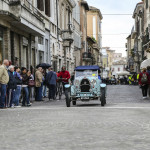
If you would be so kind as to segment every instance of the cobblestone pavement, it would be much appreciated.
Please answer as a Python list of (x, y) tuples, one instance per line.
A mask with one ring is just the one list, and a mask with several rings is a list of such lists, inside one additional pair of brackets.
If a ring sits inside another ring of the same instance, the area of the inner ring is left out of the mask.
[(18, 108), (14, 109), (0, 110), (0, 150), (29, 150), (27, 149), (36, 150), (149, 150), (150, 148), (150, 99), (142, 100), (141, 90), (136, 86), (120, 86), (108, 86), (107, 105), (106, 107), (101, 107), (100, 102), (96, 101), (88, 103), (84, 103), (78, 102), (77, 106), (66, 108), (64, 100), (57, 101), (48, 101), (46, 98), (44, 102), (37, 103), (33, 103), (32, 107), (28, 108)]

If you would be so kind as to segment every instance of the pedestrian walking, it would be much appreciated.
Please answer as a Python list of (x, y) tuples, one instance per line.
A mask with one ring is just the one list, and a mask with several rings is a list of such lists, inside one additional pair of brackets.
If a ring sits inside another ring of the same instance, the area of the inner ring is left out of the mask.
[(67, 72), (65, 65), (64, 67), (63, 65), (62, 70), (58, 75), (58, 77), (62, 78), (63, 89), (65, 92), (65, 87), (64, 89), (65, 84), (69, 84), (70, 74), (68, 70)]
[(8, 70), (9, 80), (7, 90), (7, 104), (6, 102), (7, 107), (14, 108), (15, 102), (15, 90), (17, 89), (17, 85), (14, 73), (14, 66), (12, 65), (10, 66), (9, 66)]
[(147, 72), (146, 73), (146, 68), (143, 68), (143, 70), (139, 75), (139, 85), (141, 86), (143, 97), (143, 99), (146, 99), (147, 97), (147, 93), (149, 80), (149, 76)]
[(3, 109), (7, 107), (5, 107), (6, 105), (5, 106), (6, 93), (7, 85), (9, 81), (9, 77), (8, 73), (7, 68), (9, 65), (9, 61), (8, 60), (4, 60), (2, 65), (0, 67), (0, 109)]
[(30, 76), (29, 71), (27, 74), (27, 70), (24, 66), (21, 70), (22, 70), (21, 74), (22, 78), (22, 87), (23, 97), (22, 106), (29, 106), (27, 107), (31, 106), (29, 94), (28, 84), (29, 82)]
[(48, 72), (46, 80), (48, 88), (49, 88), (49, 100), (52, 99), (54, 100), (55, 99), (56, 91), (56, 86), (57, 76), (55, 72), (53, 72), (52, 68), (49, 68), (49, 72)]
[(15, 70), (14, 75), (16, 80), (17, 88), (15, 91), (14, 101), (15, 105), (15, 107), (22, 107), (20, 106), (19, 105), (19, 101), (21, 93), (22, 83), (22, 78), (20, 74), (20, 68), (19, 67), (15, 67)]
[(36, 72), (35, 75), (35, 101), (43, 101), (42, 98), (42, 94), (43, 80), (43, 73), (42, 75), (43, 69), (40, 67), (39, 67)]

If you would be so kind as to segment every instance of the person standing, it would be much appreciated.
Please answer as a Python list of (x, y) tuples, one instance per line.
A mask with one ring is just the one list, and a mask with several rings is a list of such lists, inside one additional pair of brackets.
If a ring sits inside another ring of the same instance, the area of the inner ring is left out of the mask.
[(30, 76), (29, 71), (27, 74), (27, 70), (24, 66), (22, 69), (21, 77), (22, 75), (22, 85), (23, 97), (22, 106), (29, 106), (27, 107), (31, 106), (29, 95), (28, 83), (29, 83)]
[(6, 108), (5, 105), (6, 91), (7, 88), (6, 88), (9, 81), (9, 77), (8, 73), (7, 68), (9, 65), (9, 61), (8, 60), (4, 60), (3, 63), (4, 64), (0, 66), (0, 109), (2, 109)]
[(146, 99), (147, 97), (147, 93), (149, 80), (149, 76), (147, 72), (146, 73), (146, 68), (143, 68), (143, 70), (139, 75), (139, 85), (140, 85), (142, 89), (143, 99)]
[(22, 107), (20, 106), (19, 105), (19, 99), (21, 94), (22, 82), (22, 78), (20, 74), (20, 68), (16, 66), (15, 69), (14, 75), (16, 80), (17, 88), (15, 91), (15, 96), (14, 100), (15, 104), (15, 107)]
[(8, 72), (9, 76), (9, 80), (7, 90), (7, 107), (14, 108), (15, 100), (15, 90), (17, 89), (17, 85), (14, 73), (14, 67), (12, 64), (10, 67), (9, 65)]
[(150, 66), (147, 67), (148, 79), (149, 79), (148, 82), (148, 88), (149, 98), (150, 96)]
[(67, 72), (65, 65), (64, 67), (63, 65), (62, 70), (58, 75), (59, 78), (60, 76), (63, 80), (62, 79), (63, 89), (65, 91), (64, 85), (67, 84), (69, 84), (70, 74), (68, 70)]
[(44, 79), (42, 93), (43, 97), (46, 98), (47, 94), (47, 88), (46, 83), (46, 79), (47, 73), (45, 68), (43, 71), (43, 75)]
[(42, 75), (43, 70), (42, 67), (39, 67), (36, 72), (35, 75), (35, 95), (36, 93), (35, 97), (35, 101), (43, 101), (42, 98), (42, 93), (43, 79), (43, 73)]
[(46, 80), (49, 90), (49, 101), (51, 99), (55, 100), (56, 88), (56, 86), (57, 76), (55, 72), (53, 72), (52, 68), (49, 68), (49, 72), (48, 72)]
[(34, 89), (35, 85), (34, 76), (31, 72), (32, 71), (28, 71), (28, 73), (30, 77), (28, 85), (29, 93), (30, 101), (32, 102), (34, 99)]

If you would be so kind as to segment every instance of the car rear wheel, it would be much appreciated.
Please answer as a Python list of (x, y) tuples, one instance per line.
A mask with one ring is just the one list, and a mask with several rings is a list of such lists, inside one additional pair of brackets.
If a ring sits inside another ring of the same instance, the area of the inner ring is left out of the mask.
[(69, 107), (70, 107), (70, 101), (71, 103), (70, 96), (70, 91), (67, 87), (67, 89), (65, 89), (66, 103), (66, 106)]
[(106, 102), (105, 92), (105, 88), (101, 88), (101, 99), (100, 97), (101, 102), (101, 106), (105, 106)]

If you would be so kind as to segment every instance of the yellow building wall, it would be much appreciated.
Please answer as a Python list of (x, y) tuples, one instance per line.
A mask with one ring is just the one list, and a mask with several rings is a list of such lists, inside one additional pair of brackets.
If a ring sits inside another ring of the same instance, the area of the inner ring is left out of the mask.
[(87, 35), (91, 37), (95, 37), (93, 35), (93, 17), (95, 17), (96, 23), (96, 42), (98, 39), (98, 13), (90, 11), (88, 12), (87, 13)]

